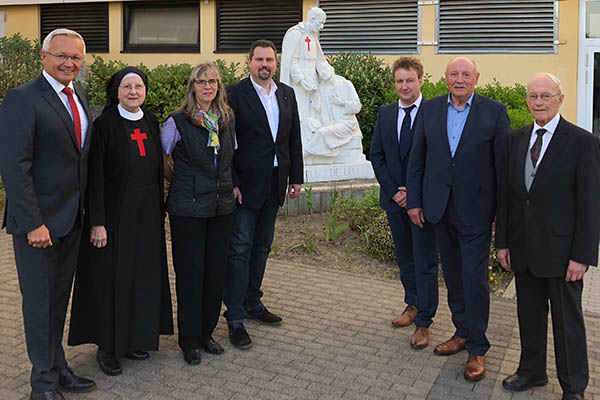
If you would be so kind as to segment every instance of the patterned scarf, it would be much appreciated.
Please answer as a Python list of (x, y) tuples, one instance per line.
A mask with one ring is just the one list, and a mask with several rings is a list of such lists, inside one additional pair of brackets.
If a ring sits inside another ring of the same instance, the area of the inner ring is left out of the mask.
[(209, 133), (208, 142), (207, 147), (214, 147), (215, 155), (220, 148), (219, 137), (218, 135), (219, 129), (218, 121), (221, 114), (217, 111), (216, 113), (211, 110), (207, 112), (201, 109), (198, 110), (197, 120), (200, 125), (206, 129)]

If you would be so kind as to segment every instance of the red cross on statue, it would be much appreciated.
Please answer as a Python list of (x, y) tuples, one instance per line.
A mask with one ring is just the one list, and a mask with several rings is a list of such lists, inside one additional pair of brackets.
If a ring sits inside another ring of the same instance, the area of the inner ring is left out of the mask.
[(310, 45), (311, 39), (307, 37), (306, 36), (305, 41), (307, 44), (308, 52), (310, 52)]
[(146, 133), (141, 133), (141, 129), (134, 129), (134, 134), (130, 135), (132, 140), (137, 141), (140, 156), (145, 157), (146, 155), (145, 147), (144, 146), (144, 142), (143, 142), (147, 137)]

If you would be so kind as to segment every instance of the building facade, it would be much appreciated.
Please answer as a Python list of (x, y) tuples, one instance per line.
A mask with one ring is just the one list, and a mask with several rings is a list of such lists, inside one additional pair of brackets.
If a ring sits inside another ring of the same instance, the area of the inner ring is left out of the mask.
[(328, 18), (320, 37), (323, 50), (330, 54), (353, 51), (374, 53), (390, 64), (398, 55), (414, 55), (422, 59), (426, 72), (435, 80), (442, 76), (448, 60), (458, 55), (467, 55), (475, 60), (481, 73), (480, 85), (495, 79), (505, 85), (527, 82), (533, 73), (540, 71), (550, 72), (560, 77), (566, 98), (562, 111), (564, 116), (599, 135), (600, 129), (600, 0), (435, 0), (431, 1), (401, 0), (174, 0), (166, 1), (0, 0), (0, 35), (11, 35), (17, 32), (30, 39), (40, 39), (55, 27), (68, 27), (82, 32), (88, 46), (88, 63), (94, 53), (108, 60), (117, 59), (131, 65), (142, 64), (152, 67), (160, 64), (191, 63), (217, 59), (244, 62), (248, 45), (257, 38), (272, 39), (279, 46), (286, 29), (304, 18), (310, 6), (318, 6), (324, 9)]

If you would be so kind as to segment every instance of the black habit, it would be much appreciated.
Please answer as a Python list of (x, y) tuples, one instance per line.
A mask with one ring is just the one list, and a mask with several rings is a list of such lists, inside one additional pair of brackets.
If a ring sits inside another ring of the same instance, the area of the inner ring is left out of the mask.
[[(95, 343), (104, 351), (114, 352), (117, 357), (133, 351), (158, 350), (159, 334), (173, 334), (171, 299), (167, 268), (164, 222), (162, 151), (159, 135), (159, 125), (154, 115), (146, 110), (142, 119), (133, 122), (122, 117), (116, 106), (111, 106), (94, 123), (94, 133), (89, 165), (88, 203), (78, 269), (75, 281), (68, 345)], [(90, 244), (90, 226), (105, 226), (108, 238), (107, 246), (99, 249)]]

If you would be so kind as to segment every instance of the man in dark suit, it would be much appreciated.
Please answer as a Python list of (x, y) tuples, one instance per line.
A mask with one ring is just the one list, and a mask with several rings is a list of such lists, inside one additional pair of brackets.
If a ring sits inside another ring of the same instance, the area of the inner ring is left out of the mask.
[(414, 321), (416, 328), (411, 338), (411, 345), (416, 349), (426, 348), (429, 342), (428, 328), (431, 324), (438, 304), (437, 265), (434, 231), (431, 224), (425, 223), (421, 228), (411, 222), (406, 211), (406, 176), (410, 149), (412, 142), (416, 117), (424, 100), (420, 90), (423, 83), (423, 66), (417, 58), (403, 57), (396, 60), (391, 67), (399, 101), (381, 107), (373, 134), (370, 156), (372, 165), (380, 186), (380, 205), (386, 212), (394, 243), (396, 259), (405, 293), (404, 300), (407, 306), (400, 316), (392, 320), (392, 325), (398, 327), (408, 326)]
[(0, 113), (0, 168), (7, 198), (4, 222), (8, 232), (13, 235), (13, 244), (21, 293), (27, 349), (32, 365), (30, 399), (63, 399), (60, 390), (80, 392), (89, 391), (95, 386), (93, 381), (76, 376), (68, 367), (62, 345), (63, 330), (77, 258), (81, 231), (82, 210), (87, 176), (87, 162), (91, 129), (91, 119), (86, 94), (73, 86), (72, 81), (80, 71), (85, 54), (85, 43), (78, 33), (62, 28), (50, 33), (44, 40), (41, 54), (44, 70), (38, 78), (11, 90), (5, 96)]
[(464, 373), (465, 379), (475, 381), (485, 376), (485, 354), (490, 346), (486, 333), (489, 316), (489, 297), (488, 266), (491, 236), (491, 225), (495, 215), (497, 190), (502, 172), (505, 146), (509, 125), (506, 106), (473, 92), (479, 76), (475, 63), (468, 58), (460, 57), (449, 61), (445, 73), (449, 94), (432, 99), (423, 104), (417, 125), (408, 168), (407, 205), (409, 215), (414, 224), (421, 226), (426, 221), (434, 223), (448, 295), (448, 301), (456, 331), (452, 338), (436, 346), (434, 352), (440, 355), (449, 355), (466, 348), (469, 354)]
[(275, 46), (271, 41), (259, 40), (251, 45), (248, 61), (251, 76), (227, 87), (228, 100), (235, 113), (236, 124), (237, 148), (234, 157), (234, 194), (239, 204), (235, 217), (228, 267), (228, 274), (224, 299), (231, 343), (238, 348), (247, 349), (252, 343), (243, 323), (244, 318), (252, 318), (264, 324), (280, 324), (281, 318), (267, 310), (261, 300), (262, 295), (261, 286), (267, 261), (274, 235), (275, 224), (278, 208), (283, 204), (287, 188), (290, 199), (297, 198), (300, 194), (303, 177), (302, 149), (297, 105), (293, 89), (286, 85), (272, 80), (277, 67)]
[(546, 359), (548, 300), (551, 306), (557, 374), (564, 400), (583, 399), (589, 376), (585, 329), (582, 308), (583, 277), (590, 265), (597, 265), (600, 234), (600, 210), (598, 199), (600, 192), (600, 153), (594, 136), (562, 118), (558, 112), (564, 99), (558, 78), (550, 74), (542, 73), (535, 75), (527, 86), (527, 103), (535, 122), (509, 134), (506, 156), (506, 167), (499, 198), (496, 237), (499, 258), (504, 268), (515, 272), (518, 316), (521, 342), (521, 356), (517, 372), (503, 380), (503, 387), (514, 392), (547, 384)]

